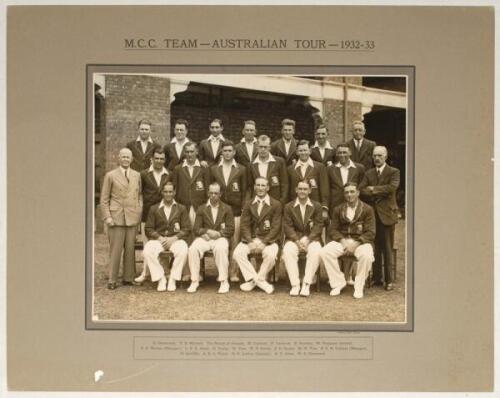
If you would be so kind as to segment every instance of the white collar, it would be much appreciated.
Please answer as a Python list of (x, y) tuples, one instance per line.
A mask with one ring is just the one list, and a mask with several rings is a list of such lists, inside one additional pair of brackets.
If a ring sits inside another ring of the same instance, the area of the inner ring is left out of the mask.
[(118, 167), (120, 168), (123, 175), (125, 175), (125, 172), (130, 170), (130, 167), (126, 169), (121, 166)]
[(276, 160), (272, 154), (269, 154), (269, 157), (267, 161), (264, 161), (266, 162), (260, 160), (259, 156), (257, 156), (253, 162), (253, 163), (257, 163), (264, 164), (271, 162), (275, 162)]
[[(199, 160), (200, 159), (196, 159), (194, 165), (193, 163), (193, 167), (196, 166), (201, 167)], [(189, 167), (189, 165), (186, 158), (185, 160), (184, 158), (184, 161), (182, 167)]]
[[(237, 167), (237, 163), (234, 158), (232, 160), (231, 167)], [(219, 166), (223, 166), (224, 162), (224, 161), (222, 158), (220, 162), (219, 161)]]
[(220, 200), (219, 203), (218, 202), (217, 206), (213, 206), (210, 201), (210, 198), (209, 200), (208, 198), (207, 203), (206, 205), (212, 208), (214, 208), (218, 209), (220, 206)]
[[(178, 142), (175, 136), (170, 142), (171, 143), (177, 144)], [(185, 137), (185, 139), (183, 145), (190, 141), (189, 138)]]
[(365, 138), (362, 138), (358, 140), (354, 138), (353, 137), (354, 142), (359, 142), (360, 146), (361, 145), (364, 139)]
[[(166, 205), (163, 200), (162, 198), (162, 201), (160, 203), (159, 208), (166, 207)], [(173, 207), (172, 206), (177, 204), (178, 203), (174, 200), (176, 199), (174, 199), (171, 206), (169, 207)]]
[[(270, 198), (269, 194), (266, 194), (266, 195), (263, 200), (269, 207), (270, 205)], [(252, 200), (252, 204), (256, 204), (260, 200), (257, 195), (256, 195), (253, 201)]]
[[(245, 138), (243, 137), (240, 142), (246, 143), (248, 146), (248, 143), (247, 143)], [(257, 140), (254, 136), (254, 140), (250, 143), (252, 144), (254, 144), (258, 141)]]
[[(327, 140), (325, 145), (324, 148), (333, 149), (329, 141)], [(317, 141), (315, 141), (315, 145), (314, 143), (313, 148), (320, 148), (320, 147)]]
[[(163, 167), (160, 173), (160, 175), (167, 174), (168, 174), (168, 172), (165, 167)], [(155, 171), (152, 165), (151, 165), (149, 169), (148, 168), (148, 172), (155, 172)]]
[[(305, 162), (305, 165), (308, 165), (314, 168), (314, 164), (311, 158), (309, 157), (307, 161), (308, 162)], [(300, 159), (296, 161), (295, 168), (296, 169), (302, 165), (304, 164)]]
[[(313, 207), (313, 205), (310, 199), (311, 198), (308, 198), (306, 204), (307, 205)], [(300, 202), (298, 198), (297, 198), (295, 202), (294, 207), (299, 206), (300, 204)]]
[[(356, 166), (350, 158), (349, 163), (347, 166), (347, 168), (356, 168)], [(341, 168), (342, 166), (340, 162), (337, 162), (335, 165), (335, 167)]]
[(386, 164), (385, 162), (382, 166), (378, 167), (375, 168), (378, 170), (380, 170), (381, 174), (385, 168)]
[[(150, 135), (146, 141), (150, 143), (153, 143), (153, 141)], [(137, 141), (139, 142), (142, 141), (139, 135), (136, 140)]]
[(208, 141), (216, 140), (225, 141), (225, 140), (222, 134), (221, 133), (218, 137), (214, 137), (212, 134), (208, 137)]

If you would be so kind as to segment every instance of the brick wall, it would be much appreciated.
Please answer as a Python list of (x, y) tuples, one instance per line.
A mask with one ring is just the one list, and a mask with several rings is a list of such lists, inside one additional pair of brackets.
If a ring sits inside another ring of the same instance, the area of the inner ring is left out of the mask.
[(144, 118), (149, 119), (152, 123), (152, 138), (162, 144), (166, 143), (170, 133), (170, 83), (168, 79), (150, 76), (116, 75), (106, 76), (105, 91), (105, 103), (106, 121), (105, 125), (106, 143), (106, 159), (105, 166), (107, 171), (117, 166), (117, 155), (120, 148), (124, 147), (126, 143), (137, 138), (137, 122)]
[(353, 102), (348, 102), (348, 107), (347, 122), (348, 130), (346, 139), (344, 139), (344, 101), (340, 100), (327, 100), (324, 101), (324, 110), (323, 119), (329, 130), (330, 140), (335, 146), (351, 138), (352, 136), (350, 129), (350, 125), (353, 121), (362, 119), (361, 107), (361, 103)]

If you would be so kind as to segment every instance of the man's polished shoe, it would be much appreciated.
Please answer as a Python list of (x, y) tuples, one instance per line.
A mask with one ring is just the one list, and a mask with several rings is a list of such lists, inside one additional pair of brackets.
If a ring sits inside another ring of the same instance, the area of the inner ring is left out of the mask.
[(176, 290), (176, 283), (175, 279), (174, 279), (170, 277), (168, 281), (167, 291), (172, 292)]
[(187, 290), (188, 293), (195, 293), (197, 290), (199, 286), (199, 282), (197, 281), (192, 281), (190, 285)]
[(250, 281), (243, 283), (240, 285), (240, 289), (243, 291), (247, 292), (251, 291), (255, 288), (256, 284), (257, 283), (253, 280), (250, 280)]
[(260, 279), (256, 281), (256, 285), (262, 290), (264, 291), (268, 294), (272, 294), (274, 290), (274, 287), (270, 283), (265, 280), (260, 280)]
[(357, 299), (359, 299), (363, 298), (364, 294), (363, 293), (363, 289), (354, 289), (354, 292), (353, 297)]
[(392, 283), (387, 283), (385, 287), (385, 290), (387, 291), (391, 291), (395, 288), (394, 287)]
[(299, 294), (300, 289), (300, 285), (293, 285), (291, 289), (289, 294), (291, 295), (289, 296), (298, 296)]
[(230, 288), (229, 282), (226, 280), (225, 280), (221, 282), (220, 285), (218, 292), (218, 293), (223, 294), (228, 293)]
[(132, 286), (133, 284), (133, 282), (129, 281), (124, 281), (123, 280), (122, 285), (127, 286)]
[(308, 297), (310, 294), (310, 284), (306, 283), (303, 283), (301, 291), (300, 290), (300, 295), (306, 297)]
[(107, 288), (110, 290), (115, 290), (117, 286), (117, 284), (113, 282), (109, 282), (107, 285)]
[(159, 280), (157, 288), (157, 291), (161, 292), (166, 291), (166, 285), (167, 281), (165, 276), (161, 276), (163, 277)]
[(330, 296), (336, 296), (340, 295), (340, 294), (342, 290), (346, 285), (345, 281), (344, 284), (338, 287), (332, 289), (330, 293)]

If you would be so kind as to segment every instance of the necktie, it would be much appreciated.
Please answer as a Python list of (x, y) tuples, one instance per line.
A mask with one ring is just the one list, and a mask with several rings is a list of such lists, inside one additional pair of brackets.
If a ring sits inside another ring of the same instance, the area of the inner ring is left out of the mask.
[(258, 200), (258, 205), (257, 212), (259, 216), (260, 216), (263, 206), (263, 200)]
[(361, 147), (360, 142), (359, 140), (358, 140), (356, 140), (356, 147), (359, 152), (360, 149), (360, 145)]
[(124, 173), (125, 173), (125, 177), (129, 183), (128, 173), (128, 170), (125, 170)]
[(377, 175), (380, 176), (381, 174), (381, 169), (379, 168), (377, 168)]

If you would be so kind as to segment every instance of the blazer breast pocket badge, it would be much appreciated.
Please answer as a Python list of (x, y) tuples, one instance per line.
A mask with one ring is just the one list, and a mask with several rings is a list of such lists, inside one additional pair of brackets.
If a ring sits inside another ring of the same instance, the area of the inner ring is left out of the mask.
[(271, 179), (271, 185), (276, 186), (280, 186), (279, 181), (277, 176), (272, 176)]
[(175, 233), (180, 232), (180, 225), (177, 221), (174, 225), (174, 231)]
[(265, 220), (263, 224), (263, 229), (267, 231), (268, 230), (270, 230), (270, 222), (269, 220)]
[(204, 190), (204, 186), (202, 181), (198, 180), (197, 182), (196, 180), (196, 190), (201, 191), (199, 190)]
[(221, 223), (220, 227), (221, 231), (224, 230), (225, 230), (225, 223)]
[(362, 233), (363, 231), (363, 224), (359, 223), (358, 223), (356, 227), (358, 233)]
[(312, 189), (313, 189), (317, 188), (317, 184), (314, 178), (311, 178), (309, 181)]
[(239, 192), (240, 191), (239, 186), (237, 182), (233, 182), (232, 187), (233, 187), (233, 191), (235, 192)]

